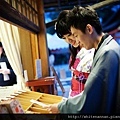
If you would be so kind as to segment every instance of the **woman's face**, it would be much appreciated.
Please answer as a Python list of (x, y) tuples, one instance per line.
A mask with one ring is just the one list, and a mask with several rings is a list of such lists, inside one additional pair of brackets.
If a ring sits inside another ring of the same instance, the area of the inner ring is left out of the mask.
[(79, 41), (76, 41), (75, 37), (71, 34), (67, 34), (63, 36), (63, 39), (68, 43), (75, 47), (78, 47), (80, 43)]

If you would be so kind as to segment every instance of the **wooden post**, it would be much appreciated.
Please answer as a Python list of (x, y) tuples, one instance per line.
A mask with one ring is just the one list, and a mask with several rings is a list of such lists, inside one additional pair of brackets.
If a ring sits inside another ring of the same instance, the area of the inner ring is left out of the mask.
[(41, 0), (37, 0), (38, 14), (39, 24), (40, 28), (40, 32), (38, 34), (38, 41), (39, 51), (40, 55), (39, 55), (41, 60), (42, 66), (42, 76), (44, 77), (49, 75), (49, 69), (48, 54), (47, 40), (46, 37), (46, 29), (44, 17), (44, 12), (43, 1)]

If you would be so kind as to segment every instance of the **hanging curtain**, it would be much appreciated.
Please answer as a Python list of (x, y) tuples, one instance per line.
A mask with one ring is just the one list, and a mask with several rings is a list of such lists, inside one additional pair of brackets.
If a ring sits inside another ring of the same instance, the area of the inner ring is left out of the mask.
[(0, 29), (1, 33), (0, 31), (1, 40), (2, 44), (8, 59), (11, 65), (11, 66), (17, 77), (17, 83), (16, 90), (24, 90), (28, 89), (25, 84), (25, 80), (23, 76), (23, 71), (21, 62), (20, 51), (20, 41), (18, 29), (17, 27), (10, 24), (1, 20), (0, 21)]

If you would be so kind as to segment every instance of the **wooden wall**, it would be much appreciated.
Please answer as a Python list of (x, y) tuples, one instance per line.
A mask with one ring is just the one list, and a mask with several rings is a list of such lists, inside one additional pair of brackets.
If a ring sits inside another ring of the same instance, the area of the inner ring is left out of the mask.
[[(2, 8), (0, 12), (3, 15), (0, 15), (0, 19), (1, 18), (7, 22), (8, 22), (15, 25), (19, 28), (20, 39), (21, 47), (21, 57), (24, 71), (25, 70), (27, 70), (28, 74), (28, 80), (35, 79), (36, 72), (35, 65), (35, 60), (37, 59), (41, 59), (42, 65), (42, 77), (49, 76), (49, 71), (48, 54), (48, 50), (46, 36), (46, 30), (44, 14), (44, 10), (43, 1), (41, 0), (36, 0), (38, 6), (35, 6), (38, 8), (34, 8), (38, 10), (37, 14), (39, 27), (37, 25), (37, 27), (33, 24), (31, 24), (31, 21), (26, 21), (29, 19), (27, 19), (18, 11), (12, 8), (11, 5), (7, 4), (4, 0), (0, 0), (1, 5), (0, 3), (1, 8)], [(3, 6), (7, 5), (6, 6), (8, 7), (5, 7), (10, 9), (7, 9), (9, 11), (13, 10), (14, 11), (10, 12), (12, 14), (6, 13), (6, 9)], [(34, 32), (35, 29), (38, 32)], [(39, 30), (38, 28), (40, 28), (40, 32)], [(12, 19), (7, 19), (10, 18)], [(22, 7), (24, 7), (23, 5)], [(17, 21), (16, 19), (17, 17)]]
[(20, 40), (21, 52), (20, 50), (21, 54), (21, 57), (24, 71), (25, 70), (27, 70), (28, 74), (28, 78), (31, 79), (33, 79), (35, 75), (34, 71), (34, 67), (33, 60), (34, 62), (32, 55), (31, 43), (30, 32), (25, 30), (26, 29), (23, 29), (19, 28)]
[(41, 59), (42, 67), (42, 75), (43, 77), (48, 76), (49, 76), (49, 69), (48, 54), (48, 50), (46, 36), (46, 31), (45, 20), (44, 15), (43, 2), (38, 0), (38, 14), (39, 18), (40, 32), (37, 34), (31, 32), (25, 29), (19, 28), (20, 37), (21, 41), (21, 53), (22, 61), (24, 69), (28, 71), (28, 76), (29, 80), (34, 79), (35, 79), (36, 72), (35, 65), (35, 59)]
[(28, 76), (29, 80), (34, 79), (35, 79), (36, 74), (35, 61), (37, 59), (41, 59), (42, 63), (42, 76), (49, 76), (49, 70), (46, 69), (49, 69), (48, 59), (48, 55), (46, 39), (44, 39), (44, 33), (43, 35), (39, 35), (32, 33), (31, 32), (26, 30), (22, 28), (19, 28), (20, 39), (21, 49), (21, 57), (24, 71), (25, 70), (27, 70), (28, 74)]

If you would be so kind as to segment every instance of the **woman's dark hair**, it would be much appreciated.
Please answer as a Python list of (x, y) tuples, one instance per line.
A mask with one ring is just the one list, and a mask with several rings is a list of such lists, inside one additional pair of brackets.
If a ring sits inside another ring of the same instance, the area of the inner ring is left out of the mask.
[(74, 64), (76, 57), (76, 56), (78, 52), (78, 50), (79, 52), (81, 48), (79, 47), (81, 46), (75, 47), (73, 47), (73, 46), (69, 44), (69, 48), (71, 55), (71, 60), (69, 64), (69, 68), (72, 68), (70, 67)]
[(74, 7), (72, 10), (71, 9), (67, 15), (66, 19), (67, 19), (68, 26), (69, 30), (71, 26), (82, 31), (84, 34), (86, 29), (87, 24), (89, 24), (94, 27), (97, 33), (100, 34), (102, 33), (102, 29), (99, 18), (96, 11), (90, 7), (85, 7), (78, 6)]
[[(62, 10), (64, 11), (60, 12), (59, 17), (58, 15), (57, 22), (55, 24), (55, 29), (58, 37), (61, 38), (65, 35), (67, 34), (71, 34), (70, 30), (68, 26), (67, 19), (66, 17), (69, 12), (69, 10)], [(70, 44), (69, 43), (69, 48), (71, 55), (71, 60), (69, 64), (69, 68), (72, 68), (70, 67), (74, 64), (76, 57), (77, 54), (80, 49), (80, 47), (74, 48), (76, 47), (74, 47)]]
[(61, 11), (57, 19), (57, 22), (55, 24), (55, 29), (58, 37), (61, 38), (65, 35), (67, 34), (71, 34), (71, 33), (67, 25), (66, 16), (69, 12), (69, 10), (65, 10)]
[(1, 41), (0, 43), (0, 47), (3, 47)]

